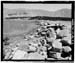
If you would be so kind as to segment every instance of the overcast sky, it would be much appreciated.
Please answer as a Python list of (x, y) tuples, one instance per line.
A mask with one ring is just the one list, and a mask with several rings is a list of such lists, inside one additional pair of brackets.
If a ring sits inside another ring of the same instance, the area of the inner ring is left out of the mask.
[(15, 9), (21, 8), (30, 9), (39, 9), (51, 11), (54, 11), (65, 8), (70, 9), (71, 9), (71, 4), (4, 4), (4, 8)]

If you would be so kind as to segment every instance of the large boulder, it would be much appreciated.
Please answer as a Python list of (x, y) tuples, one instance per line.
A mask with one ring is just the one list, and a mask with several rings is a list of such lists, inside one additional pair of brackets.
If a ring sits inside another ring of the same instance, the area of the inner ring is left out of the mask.
[(53, 47), (56, 48), (61, 49), (62, 47), (62, 42), (61, 44), (60, 39), (56, 39), (53, 43)]
[(13, 56), (12, 60), (13, 59), (19, 59), (19, 60), (24, 58), (24, 54), (25, 55), (28, 53), (26, 52), (21, 50), (17, 50)]

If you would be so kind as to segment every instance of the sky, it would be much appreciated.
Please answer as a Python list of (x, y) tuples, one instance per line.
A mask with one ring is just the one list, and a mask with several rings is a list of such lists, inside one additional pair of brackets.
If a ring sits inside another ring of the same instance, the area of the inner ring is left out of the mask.
[(13, 9), (23, 8), (28, 9), (40, 9), (50, 11), (55, 11), (61, 9), (68, 8), (66, 9), (71, 9), (71, 4), (43, 4), (39, 3), (41, 4), (4, 4), (4, 8)]

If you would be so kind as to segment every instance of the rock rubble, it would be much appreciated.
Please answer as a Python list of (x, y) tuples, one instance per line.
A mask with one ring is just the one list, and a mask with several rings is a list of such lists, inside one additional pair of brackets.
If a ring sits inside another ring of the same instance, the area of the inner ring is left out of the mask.
[(40, 59), (38, 60), (43, 59), (49, 59), (53, 60), (51, 59), (59, 60), (63, 60), (61, 59), (68, 60), (72, 60), (68, 58), (71, 58), (72, 54), (71, 55), (72, 49), (70, 46), (74, 44), (71, 42), (71, 35), (68, 30), (66, 25), (56, 24), (50, 24), (50, 22), (40, 22), (39, 26), (40, 25), (41, 26), (37, 29), (36, 29), (34, 33), (30, 34), (25, 36), (25, 38), (17, 41), (16, 39), (13, 43), (12, 42), (9, 46), (8, 44), (9, 47), (8, 47), (4, 45), (4, 59), (12, 59), (10, 60), (15, 59), (21, 59), (19, 60), (24, 59), (34, 59), (32, 60), (36, 59)]

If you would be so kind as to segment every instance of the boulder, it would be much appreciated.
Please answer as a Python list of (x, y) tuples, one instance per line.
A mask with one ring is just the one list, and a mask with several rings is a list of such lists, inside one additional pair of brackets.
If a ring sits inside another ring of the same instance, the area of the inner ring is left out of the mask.
[(25, 57), (23, 56), (27, 54), (27, 52), (21, 50), (17, 50), (13, 56), (12, 60), (13, 59), (19, 59), (19, 60), (23, 58)]
[(61, 49), (62, 47), (62, 43), (59, 41), (62, 39), (56, 39), (53, 43), (53, 47), (56, 48)]

